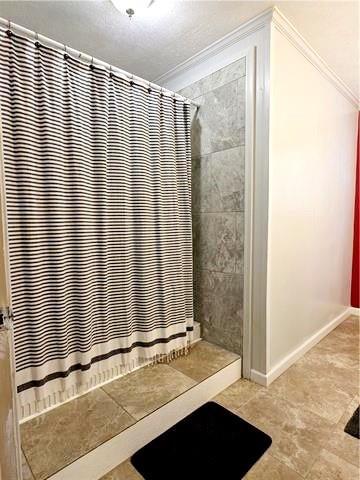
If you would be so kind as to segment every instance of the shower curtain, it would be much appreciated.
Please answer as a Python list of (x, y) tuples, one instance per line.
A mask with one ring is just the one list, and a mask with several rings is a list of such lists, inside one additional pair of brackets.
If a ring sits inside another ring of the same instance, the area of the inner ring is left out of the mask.
[(12, 305), (14, 316), (17, 385), (23, 417), (45, 408), (146, 362), (162, 360), (187, 351), (189, 331), (193, 329), (192, 295), (192, 275), (190, 125), (189, 105), (108, 71), (7, 31), (0, 30), (0, 94), (3, 136)]

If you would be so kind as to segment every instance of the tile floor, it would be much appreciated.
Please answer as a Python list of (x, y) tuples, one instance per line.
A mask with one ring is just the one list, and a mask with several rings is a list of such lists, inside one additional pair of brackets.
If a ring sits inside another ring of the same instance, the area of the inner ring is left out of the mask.
[[(168, 364), (160, 364), (142, 368), (59, 407), (41, 415), (21, 425), (21, 434), (23, 454), (23, 470), (24, 480), (44, 480), (74, 461), (135, 423), (142, 418), (173, 399), (190, 388), (239, 358), (239, 356), (207, 342), (201, 341), (195, 345), (187, 356), (176, 360)], [(120, 478), (130, 480), (132, 466), (125, 464), (118, 468)]]
[[(245, 480), (356, 480), (360, 479), (359, 464), (359, 453), (360, 441), (350, 436), (343, 431), (345, 425), (359, 403), (359, 319), (350, 316), (339, 326), (267, 388), (262, 387), (245, 380), (240, 380), (213, 399), (228, 408), (272, 436), (273, 444), (267, 452), (247, 474)], [(142, 480), (128, 460), (101, 479), (103, 480)], [(190, 376), (191, 368), (185, 366), (182, 371)]]

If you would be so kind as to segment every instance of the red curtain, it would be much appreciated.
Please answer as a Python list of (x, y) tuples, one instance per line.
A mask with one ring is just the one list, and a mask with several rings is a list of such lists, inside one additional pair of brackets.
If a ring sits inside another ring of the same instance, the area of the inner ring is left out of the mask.
[(359, 190), (360, 186), (359, 173), (360, 140), (360, 115), (359, 113), (358, 130), (357, 160), (356, 175), (355, 207), (354, 222), (354, 233), (353, 254), (352, 277), (351, 300), (351, 304), (353, 307), (360, 308), (360, 286), (359, 282), (360, 278), (360, 242), (359, 227), (360, 223), (359, 206)]

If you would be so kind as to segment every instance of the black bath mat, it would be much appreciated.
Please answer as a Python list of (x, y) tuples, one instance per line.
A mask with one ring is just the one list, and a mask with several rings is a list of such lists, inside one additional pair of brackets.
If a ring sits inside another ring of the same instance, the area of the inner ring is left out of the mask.
[(360, 439), (359, 426), (359, 406), (355, 411), (350, 419), (347, 423), (345, 427), (344, 431), (349, 434), (356, 438)]
[(132, 464), (146, 480), (187, 480), (216, 479), (237, 480), (241, 479), (270, 446), (272, 441), (270, 437), (228, 410), (212, 401), (205, 404), (148, 444), (133, 455), (131, 459)]

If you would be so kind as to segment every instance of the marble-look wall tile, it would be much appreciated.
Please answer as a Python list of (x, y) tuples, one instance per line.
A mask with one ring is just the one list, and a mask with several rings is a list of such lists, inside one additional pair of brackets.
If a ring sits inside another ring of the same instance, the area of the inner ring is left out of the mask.
[(192, 205), (194, 213), (202, 212), (207, 213), (244, 211), (244, 193), (245, 171), (245, 148), (241, 146), (207, 155), (198, 159), (193, 159), (192, 164)]
[(245, 221), (245, 216), (244, 212), (235, 213), (235, 272), (244, 275), (244, 249)]
[(192, 191), (195, 303), (195, 317), (202, 325), (202, 338), (240, 354), (242, 353), (242, 338), (244, 247), (245, 175), (245, 132), (246, 72), (245, 57), (184, 88), (179, 93), (189, 98), (195, 99), (200, 106), (199, 110), (192, 110)]
[(193, 119), (192, 126), (192, 154), (193, 158), (238, 146), (244, 143), (244, 137), (243, 133), (244, 125), (244, 102), (239, 94), (239, 82), (236, 80), (198, 97), (197, 102), (200, 107)]
[(199, 270), (195, 276), (195, 318), (202, 323), (202, 336), (211, 342), (235, 352), (241, 355), (242, 337), (243, 297), (243, 279), (241, 275)]
[(184, 88), (177, 93), (191, 99), (194, 99), (208, 92), (246, 75), (246, 66), (245, 57), (238, 60), (215, 72)]
[(231, 213), (202, 213), (193, 216), (193, 230), (194, 256), (195, 264), (201, 268), (212, 271), (234, 273), (235, 271), (236, 257), (235, 253), (236, 247), (236, 229), (235, 214)]

